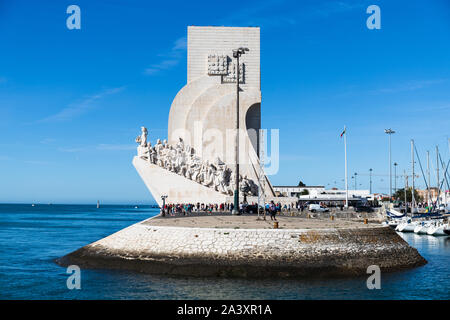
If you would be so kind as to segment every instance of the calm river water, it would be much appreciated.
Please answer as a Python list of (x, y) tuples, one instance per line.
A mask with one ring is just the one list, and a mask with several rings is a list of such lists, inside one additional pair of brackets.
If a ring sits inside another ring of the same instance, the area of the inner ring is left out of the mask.
[(7, 299), (449, 299), (450, 278), (449, 274), (450, 260), (450, 237), (438, 237), (410, 234), (400, 234), (428, 260), (428, 265), (408, 271), (381, 275), (381, 290), (368, 290), (366, 286), (366, 278), (339, 279), (275, 280), (277, 279), (257, 280), (194, 278), (158, 276), (119, 271), (99, 270), (81, 270), (81, 290), (68, 290), (66, 286), (67, 275), (66, 269), (55, 264), (55, 259), (134, 223), (156, 214), (159, 210), (144, 206), (103, 206), (98, 210), (95, 205), (37, 205), (33, 207), (29, 204), (0, 204), (0, 299)]

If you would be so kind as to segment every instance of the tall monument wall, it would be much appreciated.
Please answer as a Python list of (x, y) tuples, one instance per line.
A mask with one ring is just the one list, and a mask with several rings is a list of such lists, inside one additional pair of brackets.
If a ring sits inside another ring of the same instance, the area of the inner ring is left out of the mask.
[[(236, 163), (237, 63), (232, 51), (242, 47), (249, 49), (240, 57), (239, 66), (239, 171), (244, 189), (246, 184), (248, 191), (240, 195), (256, 196), (258, 192), (257, 184), (260, 179), (259, 150), (259, 130), (261, 126), (260, 55), (260, 29), (256, 27), (205, 27), (189, 26), (187, 38), (187, 83), (177, 94), (172, 103), (169, 114), (168, 129), (168, 140), (164, 147), (158, 144), (156, 158), (161, 150), (165, 160), (158, 161), (149, 160), (150, 165), (156, 164), (182, 175), (181, 179), (187, 177), (214, 189), (227, 196), (233, 194)], [(182, 194), (181, 186), (187, 184), (181, 180), (176, 185), (164, 186), (154, 187), (157, 170), (143, 170), (143, 162), (133, 161), (149, 190), (159, 190), (158, 194)], [(271, 197), (276, 196), (265, 174), (263, 188), (266, 196)], [(192, 202), (207, 201), (201, 194), (196, 197), (192, 193)], [(146, 144), (141, 142), (141, 158), (146, 159)], [(189, 171), (200, 167), (202, 171), (198, 174)], [(172, 203), (187, 198), (174, 197)]]

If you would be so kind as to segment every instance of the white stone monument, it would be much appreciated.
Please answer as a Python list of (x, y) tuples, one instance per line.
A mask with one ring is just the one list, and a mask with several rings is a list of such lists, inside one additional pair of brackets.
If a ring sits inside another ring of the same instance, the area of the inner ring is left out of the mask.
[[(138, 145), (138, 154), (133, 160), (133, 164), (158, 204), (162, 205), (161, 196), (167, 195), (167, 203), (216, 203), (233, 202), (233, 191), (235, 187), (236, 95), (236, 61), (233, 57), (233, 50), (243, 46), (250, 49), (240, 59), (239, 64), (240, 100), (240, 146), (239, 150), (240, 162), (240, 196), (242, 200), (244, 193), (249, 197), (257, 196), (258, 190), (256, 186), (259, 172), (258, 141), (261, 118), (260, 63), (260, 29), (256, 27), (205, 27), (189, 26), (188, 31), (188, 68), (187, 83), (177, 94), (171, 106), (168, 127), (168, 141), (163, 143), (159, 139), (153, 147), (147, 140), (147, 130), (142, 127), (142, 135), (135, 139)], [(276, 194), (266, 176), (265, 194), (269, 199)]]

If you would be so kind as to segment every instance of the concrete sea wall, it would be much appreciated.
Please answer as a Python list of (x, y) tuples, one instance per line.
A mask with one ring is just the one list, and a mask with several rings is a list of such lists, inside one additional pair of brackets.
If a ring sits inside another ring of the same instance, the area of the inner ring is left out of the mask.
[(411, 247), (389, 227), (377, 227), (361, 229), (317, 229), (313, 230), (291, 229), (223, 229), (156, 226), (138, 223), (71, 253), (57, 260), (60, 265), (76, 264), (86, 268), (102, 268), (125, 269), (158, 274), (204, 276), (257, 277), (284, 277), (365, 275), (368, 265), (378, 265), (382, 271), (394, 271), (423, 265), (427, 262), (415, 249)]

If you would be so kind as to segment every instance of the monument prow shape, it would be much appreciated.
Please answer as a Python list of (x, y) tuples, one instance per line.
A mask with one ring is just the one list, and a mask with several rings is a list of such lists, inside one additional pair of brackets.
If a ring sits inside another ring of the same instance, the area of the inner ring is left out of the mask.
[[(240, 57), (239, 66), (240, 75), (239, 80), (239, 122), (240, 132), (239, 145), (241, 185), (240, 196), (257, 196), (258, 190), (259, 156), (258, 158), (259, 134), (261, 123), (260, 56), (260, 29), (256, 27), (199, 27), (189, 26), (188, 31), (187, 51), (188, 65), (187, 84), (178, 92), (171, 106), (168, 124), (168, 141), (163, 143), (159, 142), (153, 147), (146, 140), (146, 136), (139, 139), (138, 155), (133, 160), (134, 165), (158, 204), (162, 205), (161, 196), (167, 195), (167, 203), (218, 203), (233, 202), (232, 197), (235, 183), (236, 109), (236, 61), (233, 57), (233, 50), (244, 46), (250, 50)], [(270, 198), (275, 196), (273, 188), (265, 175), (264, 191), (265, 196)]]

